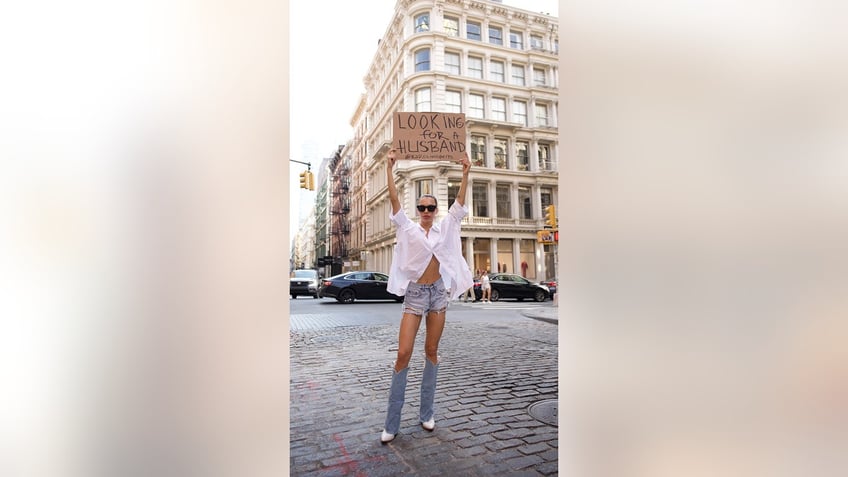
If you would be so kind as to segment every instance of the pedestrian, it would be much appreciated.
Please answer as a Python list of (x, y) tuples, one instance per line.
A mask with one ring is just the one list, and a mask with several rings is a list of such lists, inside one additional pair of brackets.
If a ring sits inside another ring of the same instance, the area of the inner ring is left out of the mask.
[(491, 288), (490, 279), (488, 273), (488, 271), (484, 271), (481, 277), (481, 289), (482, 293), (481, 300), (483, 302), (490, 302), (491, 298)]
[[(471, 164), (466, 153), (462, 160), (462, 179), (457, 195), (446, 216), (438, 223), (433, 223), (438, 210), (437, 198), (427, 193), (418, 198), (416, 207), (419, 220), (417, 224), (408, 218), (399, 201), (393, 173), (397, 152), (393, 149), (387, 153), (387, 179), (391, 210), (390, 219), (396, 226), (397, 240), (389, 274), (388, 291), (404, 298), (402, 317), (399, 329), (397, 356), (393, 369), (384, 430), (380, 442), (386, 443), (394, 439), (399, 431), (410, 360), (422, 317), (426, 315), (425, 356), (420, 393), (419, 421), (425, 430), (431, 431), (435, 428), (434, 409), (433, 405), (439, 364), (438, 347), (444, 328), (448, 298), (455, 298), (473, 285), (471, 274), (462, 255), (460, 235), (461, 220), (469, 212), (464, 202)], [(448, 287), (456, 294), (448, 295)]]
[[(473, 279), (472, 281), (472, 286), (467, 289), (463, 295), (462, 298), (464, 302), (468, 302), (470, 297), (471, 302), (475, 301), (476, 297), (475, 296), (473, 284)], [(475, 275), (474, 279), (478, 278)], [(469, 272), (470, 274), (470, 270), (469, 268)]]

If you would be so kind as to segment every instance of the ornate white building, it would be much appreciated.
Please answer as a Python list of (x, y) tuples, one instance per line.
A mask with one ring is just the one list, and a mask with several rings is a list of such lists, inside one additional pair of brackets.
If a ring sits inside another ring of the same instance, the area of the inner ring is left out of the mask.
[[(392, 113), (396, 111), (431, 111), (466, 113), (469, 155), (473, 164), (465, 199), (470, 211), (462, 226), (463, 249), (471, 271), (484, 269), (522, 274), (533, 281), (556, 276), (553, 247), (536, 243), (537, 231), (544, 228), (544, 207), (557, 203), (558, 155), (558, 19), (547, 14), (532, 12), (489, 1), (449, 0), (398, 0), (393, 19), (381, 40), (364, 82), (366, 91), (351, 120), (355, 136), (342, 150), (341, 155), (350, 159), (351, 189), (351, 233), (347, 260), (361, 265), (355, 268), (389, 272), (396, 232), (390, 222), (385, 167), (392, 134)], [(416, 217), (414, 206), (420, 194), (430, 193), (438, 197), (441, 217), (445, 215), (459, 188), (461, 169), (458, 163), (442, 162), (399, 161), (394, 172), (401, 202), (409, 217)]]

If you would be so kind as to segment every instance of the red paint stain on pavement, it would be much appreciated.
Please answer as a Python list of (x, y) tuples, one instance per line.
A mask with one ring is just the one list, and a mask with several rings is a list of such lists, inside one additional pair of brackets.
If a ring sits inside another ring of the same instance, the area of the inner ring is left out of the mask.
[[(367, 473), (363, 470), (359, 468), (360, 462), (352, 458), (345, 447), (342, 439), (338, 434), (334, 434), (333, 438), (338, 444), (341, 452), (345, 459), (345, 461), (326, 468), (326, 470), (341, 468), (345, 475), (353, 475), (356, 477), (367, 477)], [(369, 461), (385, 461), (385, 456), (377, 456), (371, 458), (365, 459)]]

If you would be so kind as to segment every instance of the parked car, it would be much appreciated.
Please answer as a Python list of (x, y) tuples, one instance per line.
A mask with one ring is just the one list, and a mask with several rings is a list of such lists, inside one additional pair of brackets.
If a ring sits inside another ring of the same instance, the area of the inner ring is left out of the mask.
[(554, 277), (541, 282), (542, 284), (547, 286), (549, 289), (551, 296), (556, 293), (557, 293), (557, 288), (558, 278)]
[(320, 296), (326, 298), (333, 298), (342, 303), (352, 303), (356, 300), (393, 300), (397, 302), (403, 302), (403, 297), (387, 292), (388, 275), (379, 272), (363, 271), (353, 271), (322, 279), (319, 291)]
[[(530, 281), (520, 275), (505, 273), (498, 273), (489, 275), (491, 288), (491, 301), (496, 301), (506, 298), (513, 298), (521, 301), (526, 298), (541, 302), (551, 297), (551, 293), (549, 289), (546, 285)], [(482, 289), (479, 280), (475, 280), (474, 285), (474, 292), (477, 301), (482, 298)]]
[(307, 269), (298, 269), (293, 272), (290, 278), (290, 294), (292, 299), (296, 299), (300, 295), (308, 296), (318, 299), (319, 277), (317, 270)]

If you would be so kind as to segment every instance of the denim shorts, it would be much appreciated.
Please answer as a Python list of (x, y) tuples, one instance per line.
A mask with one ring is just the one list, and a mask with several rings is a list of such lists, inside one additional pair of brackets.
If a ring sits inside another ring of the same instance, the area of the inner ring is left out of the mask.
[(420, 284), (413, 282), (409, 283), (405, 293), (403, 312), (422, 316), (430, 311), (441, 312), (446, 310), (448, 302), (448, 296), (446, 288), (441, 278), (432, 284)]

